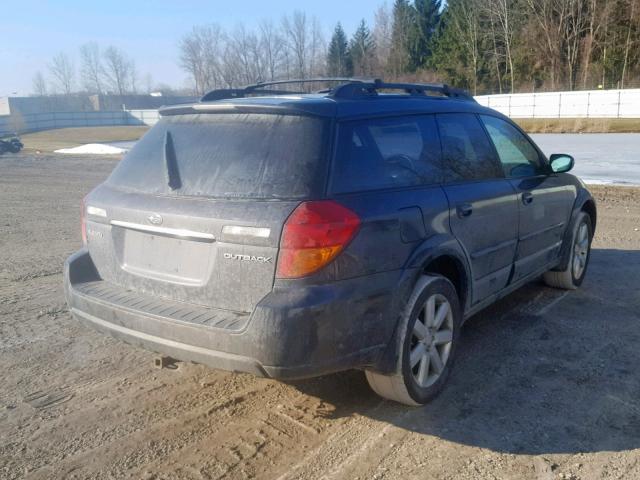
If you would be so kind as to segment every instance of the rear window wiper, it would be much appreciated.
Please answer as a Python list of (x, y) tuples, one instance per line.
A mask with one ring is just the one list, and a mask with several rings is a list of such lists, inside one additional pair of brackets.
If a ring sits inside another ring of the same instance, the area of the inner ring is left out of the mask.
[(166, 170), (168, 186), (173, 190), (179, 189), (182, 185), (177, 163), (176, 155), (172, 137), (168, 129), (165, 134), (164, 145), (164, 159)]

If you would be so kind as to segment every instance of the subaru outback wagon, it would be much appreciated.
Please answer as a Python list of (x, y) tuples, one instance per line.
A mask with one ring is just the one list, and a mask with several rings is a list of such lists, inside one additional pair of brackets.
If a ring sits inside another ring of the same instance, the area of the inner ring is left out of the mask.
[(463, 320), (542, 274), (550, 286), (575, 290), (585, 277), (596, 220), (596, 204), (580, 180), (567, 173), (573, 166), (572, 156), (560, 154), (547, 158), (523, 131), (505, 116), (479, 105), (467, 93), (442, 85), (402, 84), (340, 79), (330, 89), (311, 94), (284, 91), (276, 82), (208, 93), (199, 103), (163, 108), (160, 121), (126, 155), (107, 180), (85, 198), (82, 210), (83, 248), (68, 259), (65, 266), (65, 293), (72, 314), (79, 319), (122, 340), (174, 358), (277, 379), (311, 377), (348, 369), (363, 369), (371, 386), (379, 395), (409, 405), (423, 405), (441, 390), (451, 370)]

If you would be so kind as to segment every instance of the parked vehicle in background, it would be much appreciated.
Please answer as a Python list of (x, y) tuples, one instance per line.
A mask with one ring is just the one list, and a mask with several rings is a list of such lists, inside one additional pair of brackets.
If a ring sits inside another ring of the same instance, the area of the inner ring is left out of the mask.
[(337, 79), (337, 86), (313, 95), (280, 91), (278, 83), (264, 83), (237, 90), (218, 90), (205, 95), (200, 103), (165, 108), (161, 120), (136, 145), (105, 182), (85, 197), (82, 216), (83, 248), (65, 263), (65, 291), (72, 314), (82, 321), (129, 342), (175, 358), (203, 363), (214, 367), (282, 379), (308, 377), (354, 368), (365, 370), (370, 385), (381, 396), (410, 405), (425, 404), (441, 390), (453, 365), (463, 320), (540, 275), (552, 286), (574, 290), (584, 281), (596, 219), (596, 204), (580, 180), (569, 174), (574, 158), (560, 154), (547, 159), (527, 135), (505, 116), (477, 104), (467, 93), (441, 85), (403, 84)]
[(0, 140), (0, 154), (7, 152), (13, 153), (17, 153), (23, 148), (23, 144), (20, 139), (16, 135), (11, 137), (7, 137)]

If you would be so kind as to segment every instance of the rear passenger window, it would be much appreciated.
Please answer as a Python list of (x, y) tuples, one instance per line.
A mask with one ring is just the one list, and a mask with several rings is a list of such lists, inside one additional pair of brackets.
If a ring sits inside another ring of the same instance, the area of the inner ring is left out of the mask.
[(503, 178), (502, 168), (496, 158), (490, 141), (476, 116), (471, 114), (437, 114), (437, 120), (442, 144), (443, 166), (446, 183), (464, 180), (475, 180), (497, 178)]
[(362, 120), (342, 123), (339, 128), (336, 158), (332, 174), (332, 193), (342, 193), (398, 187), (432, 184), (436, 184), (442, 181), (440, 146), (434, 117), (431, 115)]

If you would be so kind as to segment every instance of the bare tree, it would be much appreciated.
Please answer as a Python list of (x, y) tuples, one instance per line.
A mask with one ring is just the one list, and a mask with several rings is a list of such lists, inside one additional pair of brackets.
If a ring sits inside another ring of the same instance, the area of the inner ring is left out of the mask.
[(552, 90), (556, 89), (560, 80), (559, 71), (562, 64), (561, 52), (562, 50), (562, 30), (568, 15), (567, 2), (564, 0), (527, 0), (530, 12), (538, 25), (542, 34), (546, 60), (550, 66), (549, 72)]
[(189, 73), (193, 81), (195, 94), (201, 95), (212, 88), (216, 88), (220, 82), (225, 81), (221, 69), (221, 60), (223, 55), (225, 38), (223, 33), (219, 26), (215, 24), (204, 26), (194, 27), (191, 32), (184, 36), (179, 44), (180, 54), (180, 63), (184, 70)]
[(575, 89), (576, 77), (580, 55), (580, 50), (584, 36), (588, 26), (587, 20), (588, 20), (585, 10), (585, 0), (565, 0), (568, 11), (567, 17), (562, 29), (562, 38), (565, 52), (568, 82), (571, 90)]
[(609, 7), (610, 3), (609, 0), (587, 0), (587, 6), (588, 25), (586, 34), (583, 41), (582, 81), (582, 85), (586, 90), (588, 82), (592, 57), (595, 49), (601, 37), (600, 31), (606, 28), (603, 26), (607, 23), (610, 16)]
[(375, 52), (376, 60), (376, 68), (382, 70), (386, 70), (391, 52), (392, 42), (392, 18), (387, 3), (384, 3), (376, 10), (374, 18), (373, 38), (376, 46)]
[(50, 73), (54, 79), (54, 83), (62, 93), (69, 96), (72, 92), (74, 87), (75, 69), (73, 62), (65, 53), (61, 52), (54, 56), (48, 68)]
[(492, 48), (491, 56), (493, 57), (493, 64), (496, 70), (496, 76), (498, 83), (499, 93), (502, 93), (503, 89), (502, 82), (501, 61), (502, 56), (498, 42), (498, 38), (496, 24), (496, 20), (493, 15), (489, 12), (489, 19), (490, 29), (488, 33), (490, 37), (490, 41)]
[(261, 53), (260, 42), (257, 36), (253, 32), (249, 31), (242, 25), (238, 25), (231, 35), (230, 34), (227, 40), (226, 50), (224, 58), (226, 67), (232, 72), (232, 83), (237, 84), (248, 84), (263, 80), (266, 75), (265, 61)]
[(41, 71), (37, 71), (33, 78), (32, 83), (33, 93), (37, 96), (47, 96), (47, 87), (45, 78)]
[(629, 56), (634, 43), (633, 41), (632, 32), (638, 26), (633, 24), (637, 23), (640, 7), (640, 2), (637, 0), (629, 0), (628, 5), (628, 12), (629, 12), (626, 36), (624, 48), (623, 65), (621, 76), (621, 88), (624, 88), (625, 78), (629, 64)]
[(310, 77), (318, 76), (325, 71), (326, 48), (319, 20), (315, 17), (311, 17), (310, 34), (310, 40), (308, 48), (308, 55), (309, 63), (308, 71)]
[(260, 44), (265, 63), (266, 72), (270, 80), (274, 80), (279, 73), (283, 59), (284, 42), (282, 36), (271, 21), (264, 21), (259, 25), (260, 35)]
[(88, 43), (80, 46), (81, 66), (81, 76), (84, 88), (91, 93), (101, 93), (103, 90), (102, 80), (103, 74), (102, 60), (100, 54), (100, 49), (97, 43)]
[(204, 52), (199, 29), (195, 26), (192, 31), (181, 39), (179, 46), (180, 52), (180, 64), (184, 70), (188, 72), (192, 78), (195, 93), (199, 95), (203, 93), (205, 87), (204, 84), (206, 82), (205, 75), (205, 63)]
[(496, 20), (497, 27), (496, 32), (497, 36), (504, 47), (506, 65), (507, 63), (510, 79), (510, 91), (514, 93), (515, 87), (515, 78), (513, 56), (513, 49), (514, 35), (516, 30), (514, 17), (517, 11), (512, 7), (512, 3), (508, 0), (487, 0), (483, 5), (489, 15)]
[(104, 66), (105, 77), (112, 90), (122, 96), (129, 91), (134, 80), (135, 74), (135, 66), (133, 61), (129, 59), (123, 51), (113, 46), (109, 46), (104, 52), (105, 68)]
[(293, 58), (295, 75), (300, 78), (306, 78), (307, 72), (308, 36), (308, 26), (307, 17), (304, 12), (296, 10), (292, 13), (291, 17), (287, 16), (283, 16), (282, 24), (287, 46), (291, 53)]

